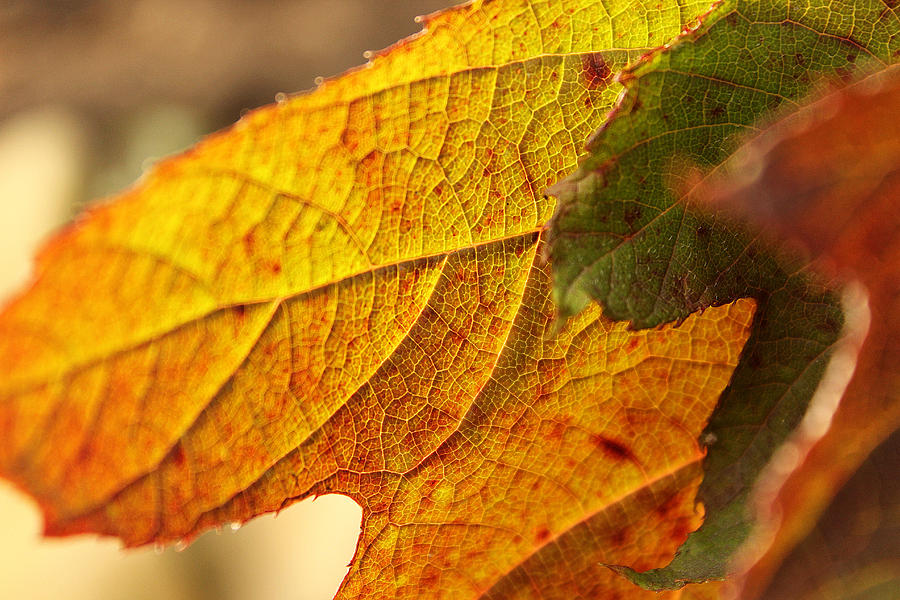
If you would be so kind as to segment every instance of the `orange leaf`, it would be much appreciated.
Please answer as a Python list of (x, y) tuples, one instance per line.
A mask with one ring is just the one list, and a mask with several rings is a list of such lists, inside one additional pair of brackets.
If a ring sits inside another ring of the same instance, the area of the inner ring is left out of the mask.
[(548, 268), (541, 260), (545, 224), (555, 206), (541, 191), (577, 165), (581, 142), (597, 127), (619, 91), (610, 73), (680, 31), (705, 5), (670, 2), (611, 10), (607, 3), (569, 1), (546, 4), (495, 0), (440, 13), (427, 20), (428, 34), (402, 42), (364, 68), (323, 84), (317, 91), (259, 110), (181, 156), (162, 162), (136, 187), (90, 213), (51, 242), (38, 259), (35, 284), (0, 315), (0, 471), (38, 498), (53, 536), (89, 531), (118, 536), (129, 546), (193, 537), (207, 528), (282, 508), (306, 496), (340, 491), (363, 505), (363, 529), (354, 564), (341, 591), (347, 597), (417, 597), (432, 588), (448, 595), (500, 597), (539, 589), (547, 596), (635, 589), (598, 563), (628, 564), (642, 570), (665, 563), (702, 517), (692, 503), (701, 472), (697, 437), (738, 359), (754, 310), (749, 300), (689, 317), (683, 324), (634, 333), (590, 308), (556, 333)]

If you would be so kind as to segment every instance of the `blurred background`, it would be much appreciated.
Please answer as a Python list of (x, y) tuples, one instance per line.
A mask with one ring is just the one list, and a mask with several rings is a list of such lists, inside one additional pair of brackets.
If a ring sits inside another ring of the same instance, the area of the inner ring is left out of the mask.
[[(412, 18), (456, 3), (449, 0), (4, 0), (0, 2), (0, 257), (0, 296), (6, 297), (28, 280), (33, 252), (43, 239), (92, 200), (110, 195), (134, 181), (156, 159), (191, 145), (205, 134), (234, 123), (244, 111), (273, 101), (276, 94), (312, 88), (316, 76), (331, 76), (364, 62), (363, 51), (380, 49), (421, 29)], [(296, 504), (276, 516), (261, 516), (235, 532), (207, 533), (184, 551), (120, 550), (117, 541), (90, 537), (45, 540), (40, 537), (41, 523), (35, 504), (11, 485), (0, 479), (0, 598), (19, 599), (271, 599), (326, 600), (333, 596), (353, 555), (361, 517), (359, 506), (343, 496), (326, 496)]]

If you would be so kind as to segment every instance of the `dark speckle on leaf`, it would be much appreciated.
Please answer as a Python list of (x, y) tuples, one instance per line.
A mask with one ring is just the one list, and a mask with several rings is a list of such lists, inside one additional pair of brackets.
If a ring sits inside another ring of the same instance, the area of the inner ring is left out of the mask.
[(629, 448), (620, 442), (604, 436), (595, 435), (591, 437), (594, 445), (601, 450), (608, 457), (617, 461), (629, 461), (637, 463), (637, 459)]
[(588, 89), (598, 89), (607, 85), (611, 79), (612, 71), (601, 53), (596, 52), (582, 56), (582, 63), (584, 76)]
[(623, 217), (629, 228), (633, 230), (636, 222), (642, 217), (642, 212), (639, 208), (633, 207), (625, 209)]

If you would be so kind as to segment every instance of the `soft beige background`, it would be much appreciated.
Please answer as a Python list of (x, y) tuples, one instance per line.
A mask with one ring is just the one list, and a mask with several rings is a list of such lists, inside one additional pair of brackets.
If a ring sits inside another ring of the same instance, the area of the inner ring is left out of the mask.
[[(316, 75), (332, 75), (362, 62), (362, 51), (381, 48), (419, 29), (411, 18), (453, 3), (449, 0), (127, 0), (5, 0), (0, 3), (0, 253), (0, 296), (5, 297), (29, 278), (31, 254), (40, 241), (90, 199), (107, 195), (136, 179), (151, 160), (192, 144), (200, 136), (235, 121), (242, 110), (272, 101), (276, 93), (310, 88)], [(361, 517), (359, 507), (345, 497), (327, 496), (295, 504), (276, 517), (262, 516), (237, 531), (209, 532), (184, 551), (121, 551), (116, 541), (91, 538), (42, 540), (40, 518), (32, 501), (0, 479), (0, 599), (279, 599), (318, 600), (332, 597), (353, 554)]]

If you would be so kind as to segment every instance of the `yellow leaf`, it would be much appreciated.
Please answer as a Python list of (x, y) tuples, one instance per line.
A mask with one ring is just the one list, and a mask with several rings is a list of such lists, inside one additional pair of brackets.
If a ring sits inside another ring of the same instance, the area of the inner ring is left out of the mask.
[(305, 496), (334, 492), (348, 494), (363, 506), (363, 531), (353, 567), (341, 591), (347, 597), (418, 597), (431, 589), (452, 597), (528, 595), (542, 589), (544, 597), (634, 589), (599, 562), (650, 568), (664, 564), (702, 517), (693, 504), (703, 453), (696, 440), (745, 343), (754, 306), (746, 300), (690, 317), (681, 326), (636, 332), (603, 318), (595, 306), (555, 332), (548, 267), (542, 261), (544, 226), (555, 207), (542, 191), (576, 166), (585, 139), (600, 124), (620, 89), (611, 76), (629, 61), (678, 33), (706, 4), (496, 0), (460, 7), (428, 18), (427, 33), (400, 43), (365, 67), (323, 84), (318, 90), (251, 113), (230, 129), (157, 166), (136, 187), (86, 215), (43, 249), (33, 286), (4, 310), (0, 323), (0, 471), (34, 495), (43, 507), (50, 535), (91, 531), (118, 536), (129, 546), (191, 537), (210, 527), (280, 509)]

